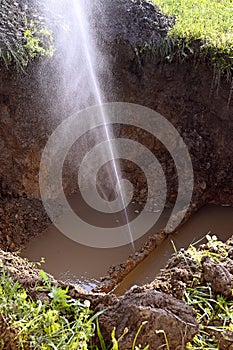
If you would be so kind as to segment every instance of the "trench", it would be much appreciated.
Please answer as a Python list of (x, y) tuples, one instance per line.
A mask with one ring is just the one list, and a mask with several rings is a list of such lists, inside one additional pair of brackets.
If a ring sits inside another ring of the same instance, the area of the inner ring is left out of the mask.
[[(53, 224), (38, 237), (30, 240), (26, 247), (20, 254), (32, 262), (40, 262), (42, 257), (44, 261), (42, 268), (47, 272), (51, 274), (57, 279), (73, 285), (79, 286), (88, 291), (101, 285), (101, 277), (107, 274), (109, 266), (124, 262), (132, 252), (132, 248), (131, 244), (120, 247), (104, 249), (93, 248), (82, 245), (68, 238), (57, 229)], [(179, 229), (175, 234), (170, 235), (168, 239), (163, 242), (138, 266), (115, 288), (114, 293), (118, 295), (122, 295), (133, 286), (147, 284), (153, 281), (158, 273), (166, 264), (176, 249), (186, 248), (191, 244), (201, 245), (206, 241), (205, 236), (208, 234), (217, 236), (220, 240), (225, 241), (231, 236), (232, 228), (233, 208), (225, 206), (218, 206), (209, 204), (203, 207), (196, 213), (183, 225)], [(78, 210), (80, 215), (94, 225), (103, 225), (104, 222), (105, 227), (113, 227), (115, 221), (122, 226), (123, 220), (122, 215), (110, 215), (105, 217), (91, 214), (87, 207), (81, 200), (80, 195), (74, 195), (69, 199), (73, 209)], [(163, 228), (169, 217), (170, 210), (165, 210), (162, 214), (160, 219), (152, 229), (158, 231)], [(135, 248), (139, 250), (150, 234), (149, 232), (140, 239), (136, 241)], [(137, 203), (130, 206), (130, 218), (133, 219), (139, 210)], [(64, 219), (69, 221), (69, 216)], [(153, 213), (148, 213), (148, 215), (153, 215)]]
[(218, 239), (224, 242), (232, 236), (233, 208), (229, 207), (219, 206), (209, 204), (203, 207), (196, 213), (176, 232), (170, 235), (168, 239), (163, 242), (139, 265), (121, 282), (114, 291), (115, 294), (120, 295), (124, 294), (127, 290), (136, 285), (141, 286), (152, 282), (161, 269), (165, 267), (167, 262), (175, 252), (176, 250), (185, 249), (191, 244), (194, 244), (196, 248), (201, 244), (206, 243), (206, 235), (208, 234), (212, 236), (216, 235)]

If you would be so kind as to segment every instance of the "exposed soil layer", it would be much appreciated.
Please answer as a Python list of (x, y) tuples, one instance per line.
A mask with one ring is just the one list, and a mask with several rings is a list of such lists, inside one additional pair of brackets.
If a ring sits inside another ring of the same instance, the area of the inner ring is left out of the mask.
[(8, 195), (2, 195), (7, 190), (3, 190), (0, 199), (0, 246), (8, 251), (16, 251), (20, 249), (23, 245), (27, 243), (29, 238), (37, 236), (46, 229), (50, 221), (44, 209), (40, 200), (36, 199), (28, 199), (24, 197)]
[[(131, 349), (135, 335), (142, 322), (147, 321), (139, 335), (138, 342), (144, 346), (149, 343), (151, 349), (156, 349), (160, 346), (166, 344), (163, 334), (156, 334), (156, 330), (165, 330), (171, 350), (183, 349), (185, 344), (198, 332), (198, 327), (195, 312), (182, 301), (186, 287), (195, 287), (199, 282), (203, 285), (211, 284), (214, 299), (218, 293), (227, 297), (230, 302), (233, 298), (232, 293), (233, 271), (233, 238), (217, 246), (201, 245), (197, 251), (202, 257), (199, 262), (189, 253), (182, 251), (174, 255), (153, 282), (142, 287), (135, 287), (119, 298), (113, 295), (87, 293), (79, 288), (70, 286), (69, 294), (73, 297), (83, 300), (87, 299), (91, 301), (92, 309), (96, 312), (108, 308), (99, 318), (101, 330), (105, 339), (109, 339), (112, 329), (116, 326), (116, 333), (119, 337), (127, 326), (129, 330), (120, 344), (120, 349), (125, 350)], [(2, 264), (15, 280), (19, 281), (21, 285), (29, 291), (30, 296), (34, 299), (44, 300), (49, 298), (47, 289), (39, 289), (35, 287), (42, 284), (36, 268), (14, 254), (1, 251), (0, 256)], [(230, 348), (232, 342), (228, 336), (227, 341), (223, 331), (218, 336), (220, 349)], [(52, 283), (65, 287), (65, 283), (57, 282), (51, 277)], [(212, 259), (211, 256), (218, 256), (218, 261)]]

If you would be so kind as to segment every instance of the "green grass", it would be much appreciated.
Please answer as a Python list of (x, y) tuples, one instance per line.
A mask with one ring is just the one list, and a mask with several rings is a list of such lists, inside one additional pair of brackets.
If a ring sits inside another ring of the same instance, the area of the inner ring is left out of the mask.
[(184, 56), (192, 53), (192, 48), (188, 45), (197, 40), (201, 42), (200, 50), (204, 57), (209, 57), (212, 63), (219, 69), (225, 72), (228, 76), (232, 76), (233, 72), (233, 0), (153, 0), (163, 12), (176, 18), (176, 23), (172, 30), (169, 32), (169, 36), (175, 40), (178, 45), (183, 48), (183, 54)]
[[(233, 337), (233, 301), (232, 297), (228, 298), (220, 294), (213, 291), (211, 285), (207, 283), (200, 277), (194, 276), (193, 285), (187, 287), (184, 296), (184, 301), (195, 309), (199, 326), (199, 333), (194, 338), (191, 343), (188, 344), (187, 349), (198, 350), (219, 350), (219, 336), (223, 339), (227, 339), (228, 336)], [(206, 235), (207, 240), (206, 249), (197, 249), (193, 244), (185, 251), (176, 252), (180, 257), (186, 261), (191, 258), (194, 263), (198, 266), (201, 272), (202, 267), (201, 262), (203, 256), (207, 256), (216, 261), (216, 263), (224, 261), (226, 259), (227, 255), (226, 245), (220, 241), (214, 236)]]
[[(54, 41), (52, 32), (45, 26), (38, 29), (35, 24), (32, 20), (28, 21), (26, 17), (24, 20), (25, 31), (24, 29), (23, 37), (15, 38), (12, 43), (12, 36), (1, 36), (0, 32), (0, 39), (4, 45), (4, 48), (0, 48), (0, 59), (4, 62), (7, 67), (13, 64), (15, 64), (17, 68), (23, 70), (32, 60), (41, 58), (46, 56), (48, 57), (52, 57), (55, 50), (54, 45)], [(17, 28), (15, 28), (15, 32), (17, 36)]]
[(199, 332), (188, 346), (187, 349), (197, 349), (204, 350), (219, 349), (219, 343), (217, 335), (220, 334), (223, 338), (227, 338), (227, 334), (233, 334), (233, 300), (227, 300), (227, 298), (219, 294), (213, 293), (211, 286), (208, 284), (204, 286), (200, 285), (195, 288), (187, 288), (185, 295), (185, 301), (191, 306), (193, 306), (197, 314), (197, 318), (200, 328)]
[(39, 300), (35, 301), (31, 300), (26, 291), (20, 287), (18, 283), (14, 283), (8, 274), (3, 270), (0, 283), (0, 349), (12, 348), (23, 349), (55, 349), (86, 350), (90, 339), (94, 332), (93, 318), (89, 306), (89, 302), (82, 303), (69, 297), (67, 291), (55, 286), (50, 286), (49, 280), (45, 281), (46, 277), (45, 272), (41, 275), (46, 284), (42, 288), (51, 290), (49, 294), (50, 300), (43, 302)]
[[(115, 329), (112, 331), (110, 344), (105, 342), (102, 335), (98, 321), (98, 317), (102, 312), (95, 314), (90, 310), (90, 302), (87, 300), (83, 302), (72, 298), (68, 294), (68, 288), (64, 289), (51, 285), (51, 281), (45, 272), (41, 269), (40, 274), (42, 285), (37, 287), (37, 291), (45, 293), (49, 298), (43, 301), (39, 300), (32, 300), (25, 289), (21, 288), (18, 282), (15, 283), (8, 273), (2, 267), (0, 279), (0, 349), (43, 350), (119, 350), (119, 342), (128, 332), (127, 328), (119, 339), (116, 338)], [(149, 345), (143, 349), (136, 344), (138, 336), (144, 324), (143, 322), (134, 338), (132, 346), (132, 350), (149, 350)], [(96, 344), (94, 336), (96, 333), (100, 344)]]

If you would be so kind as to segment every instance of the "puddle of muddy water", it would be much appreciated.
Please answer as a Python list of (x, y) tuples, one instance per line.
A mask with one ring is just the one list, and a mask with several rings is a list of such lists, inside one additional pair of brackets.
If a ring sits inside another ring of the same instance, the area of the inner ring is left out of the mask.
[[(98, 285), (101, 276), (105, 275), (111, 265), (118, 264), (126, 260), (133, 251), (132, 245), (129, 244), (121, 247), (104, 249), (90, 247), (82, 245), (68, 238), (63, 234), (52, 224), (49, 228), (38, 237), (31, 240), (27, 246), (22, 252), (21, 255), (30, 261), (39, 262), (44, 257), (45, 263), (41, 265), (43, 269), (51, 274), (56, 278), (72, 284), (79, 285), (88, 290)], [(116, 214), (104, 214), (91, 209), (85, 203), (80, 194), (76, 194), (69, 198), (69, 202), (73, 210), (85, 221), (95, 226), (106, 227), (122, 226), (125, 222), (124, 217), (122, 213)], [(169, 217), (169, 212), (164, 212), (153, 230), (158, 230), (164, 227)], [(132, 204), (129, 208), (128, 214), (131, 219), (135, 217), (140, 209), (136, 204)], [(139, 249), (144, 244), (150, 232), (135, 242), (135, 249)], [(155, 214), (147, 213), (148, 217)], [(70, 218), (63, 218), (67, 220)]]
[[(89, 290), (99, 284), (100, 277), (105, 275), (112, 264), (118, 264), (126, 260), (128, 256), (132, 253), (132, 245), (126, 245), (121, 247), (104, 249), (88, 247), (73, 241), (68, 238), (51, 225), (43, 234), (36, 238), (31, 240), (21, 255), (27, 258), (31, 261), (37, 262), (44, 258), (46, 262), (41, 266), (44, 270), (52, 274), (55, 278), (60, 279), (66, 282), (81, 286), (87, 290)], [(210, 232), (217, 235), (220, 239), (225, 240), (232, 235), (233, 212), (233, 208), (208, 205), (195, 214), (187, 223), (183, 225), (177, 233), (171, 237), (177, 248), (187, 247), (190, 243), (198, 240)], [(150, 282), (165, 264), (174, 251), (170, 238), (159, 247), (132, 272), (127, 277), (114, 292), (119, 295), (134, 285), (141, 285)], [(122, 214), (105, 214), (96, 212), (89, 209), (83, 203), (79, 195), (75, 195), (70, 198), (70, 203), (73, 209), (77, 211), (83, 218), (95, 225), (102, 227), (111, 227), (115, 225), (122, 225), (123, 221)], [(169, 212), (165, 210), (153, 229), (153, 233), (164, 227), (169, 217)], [(139, 249), (143, 244), (150, 233), (148, 233), (135, 242), (135, 248)], [(131, 218), (135, 217), (138, 207), (135, 205), (131, 205), (129, 212)], [(152, 212), (147, 215), (154, 215)]]
[(211, 205), (207, 205), (200, 209), (197, 213), (192, 216), (190, 220), (183, 225), (176, 233), (172, 235), (157, 248), (139, 265), (134, 269), (114, 291), (115, 294), (120, 295), (124, 293), (128, 289), (134, 285), (141, 285), (152, 282), (155, 277), (159, 272), (161, 268), (163, 268), (168, 260), (174, 252), (173, 242), (177, 249), (188, 247), (190, 243), (194, 243), (201, 240), (199, 244), (202, 244), (206, 242), (205, 237), (206, 234), (210, 233), (210, 235), (216, 235), (220, 240), (225, 241), (233, 235), (233, 208), (229, 207)]

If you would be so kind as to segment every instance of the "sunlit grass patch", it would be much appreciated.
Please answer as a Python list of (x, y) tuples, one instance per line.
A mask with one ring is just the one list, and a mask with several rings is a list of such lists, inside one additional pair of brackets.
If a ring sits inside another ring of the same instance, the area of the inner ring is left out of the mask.
[(232, 0), (153, 0), (162, 10), (163, 12), (176, 18), (176, 22), (173, 28), (168, 34), (175, 39), (182, 39), (188, 43), (198, 40), (201, 42), (201, 50), (205, 55), (209, 54), (212, 62), (220, 69), (225, 71), (228, 75), (233, 73), (233, 4)]
[[(82, 301), (71, 298), (68, 294), (68, 287), (64, 289), (58, 286), (52, 285), (49, 277), (43, 270), (39, 271), (42, 284), (36, 287), (36, 290), (47, 294), (46, 300), (32, 300), (28, 292), (20, 286), (18, 282), (15, 283), (3, 267), (0, 272), (0, 350), (9, 349), (17, 349), (26, 350), (30, 349), (41, 350), (118, 350), (120, 342), (128, 331), (128, 329), (118, 338), (116, 338), (115, 327), (112, 332), (110, 344), (106, 344), (101, 332), (97, 317), (106, 310), (93, 314), (90, 308), (91, 304), (89, 300)], [(145, 322), (142, 322), (133, 340), (132, 350), (149, 350), (149, 344), (143, 348), (137, 344), (138, 337)], [(96, 343), (95, 333), (99, 339), (98, 344)]]

